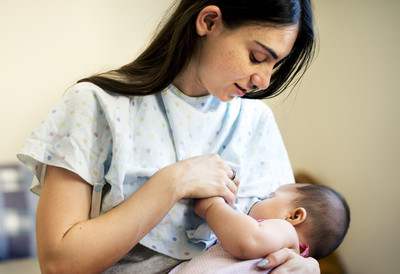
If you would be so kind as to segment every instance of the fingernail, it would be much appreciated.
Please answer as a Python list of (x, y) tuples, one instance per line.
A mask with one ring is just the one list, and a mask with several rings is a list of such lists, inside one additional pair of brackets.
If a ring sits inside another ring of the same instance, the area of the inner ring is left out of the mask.
[(257, 263), (257, 267), (263, 268), (267, 268), (269, 263), (268, 259), (262, 259), (261, 261)]

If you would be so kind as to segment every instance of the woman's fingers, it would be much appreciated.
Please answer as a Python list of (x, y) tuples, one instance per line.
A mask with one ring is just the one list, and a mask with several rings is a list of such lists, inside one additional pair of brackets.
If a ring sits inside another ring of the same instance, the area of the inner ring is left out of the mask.
[[(238, 178), (237, 179), (236, 174), (233, 174), (236, 176), (232, 179), (227, 179), (225, 183), (226, 187), (228, 188), (230, 193), (228, 193), (229, 196), (227, 200), (228, 204), (233, 205), (235, 202), (236, 198), (236, 194), (237, 194), (240, 182)], [(228, 201), (229, 199), (229, 203)]]
[(281, 274), (285, 273), (298, 274), (315, 274), (320, 273), (319, 266), (318, 262), (313, 258), (305, 258), (301, 256), (293, 250), (288, 248), (284, 248), (273, 253), (268, 256), (257, 264), (258, 267), (262, 269), (273, 269), (269, 274)]
[(235, 182), (231, 180), (226, 180), (225, 184), (226, 186), (230, 191), (231, 192), (235, 195), (236, 195), (238, 188)]
[(236, 196), (229, 190), (227, 190), (225, 194), (224, 196), (223, 194), (223, 197), (226, 202), (227, 203), (232, 206), (233, 205), (234, 205), (236, 198)]
[(239, 178), (236, 176), (233, 180), (233, 181), (237, 188), (238, 190), (240, 183)]
[(287, 248), (283, 248), (269, 255), (264, 259), (260, 261), (257, 265), (259, 268), (268, 269), (273, 268), (282, 264), (283, 264), (292, 258), (297, 255), (292, 249)]
[(319, 266), (318, 261), (313, 258), (304, 258), (299, 255), (296, 255), (299, 257), (293, 257), (287, 261), (283, 264), (278, 266), (271, 271), (270, 274), (289, 274), (287, 273), (294, 274), (321, 274)]
[(228, 197), (226, 198), (225, 199), (228, 204), (232, 205), (234, 204), (236, 199), (236, 195), (238, 191), (238, 189), (240, 182), (238, 178), (235, 170), (229, 167), (228, 166), (228, 171), (227, 173), (228, 177), (226, 181), (225, 182), (226, 187), (229, 189)]
[(229, 174), (230, 172), (229, 177), (232, 181), (233, 180), (236, 178), (236, 171), (235, 170), (231, 168)]
[(178, 172), (175, 172), (180, 175), (176, 176), (178, 184), (182, 186), (181, 197), (190, 198), (206, 198), (216, 196), (223, 197), (228, 204), (233, 204), (236, 198), (236, 194), (238, 190), (239, 181), (236, 172), (217, 154), (213, 154), (209, 155), (197, 156), (179, 162), (175, 164), (178, 168)]

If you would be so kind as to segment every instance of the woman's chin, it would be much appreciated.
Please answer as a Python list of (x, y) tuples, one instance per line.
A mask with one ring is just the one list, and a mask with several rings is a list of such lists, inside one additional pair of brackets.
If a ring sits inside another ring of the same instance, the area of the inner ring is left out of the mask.
[(233, 94), (230, 94), (226, 95), (226, 97), (225, 102), (230, 101), (231, 101), (236, 98), (240, 97), (240, 96)]
[(212, 94), (212, 95), (216, 97), (221, 101), (223, 102), (227, 102), (231, 101), (237, 97), (239, 97), (240, 96), (234, 93), (228, 92), (220, 92), (222, 93)]
[(223, 102), (228, 102), (234, 99), (236, 97), (230, 97), (232, 96), (228, 95), (225, 97), (220, 98), (222, 97), (218, 97), (219, 100)]

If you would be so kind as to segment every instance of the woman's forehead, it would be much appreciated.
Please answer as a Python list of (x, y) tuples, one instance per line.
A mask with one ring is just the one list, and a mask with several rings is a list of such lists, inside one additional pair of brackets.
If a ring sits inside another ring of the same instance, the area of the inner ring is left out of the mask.
[(298, 25), (282, 26), (281, 27), (271, 26), (250, 25), (248, 26), (244, 26), (237, 29), (237, 34), (243, 39), (252, 42), (257, 42), (262, 44), (268, 47), (273, 49), (279, 56), (283, 57), (287, 55), (290, 51), (297, 37), (298, 31)]
[(275, 37), (292, 36), (296, 37), (298, 32), (298, 25), (296, 24), (297, 25), (279, 26), (254, 25), (245, 25), (233, 30), (233, 31), (251, 38), (258, 38), (263, 39), (261, 38)]

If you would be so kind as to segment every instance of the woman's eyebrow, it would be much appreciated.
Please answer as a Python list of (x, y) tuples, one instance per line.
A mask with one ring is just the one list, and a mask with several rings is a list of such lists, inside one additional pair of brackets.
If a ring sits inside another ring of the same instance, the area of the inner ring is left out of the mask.
[(273, 59), (278, 60), (278, 56), (275, 51), (271, 48), (265, 45), (258, 41), (253, 41), (256, 43), (267, 51), (273, 58)]

